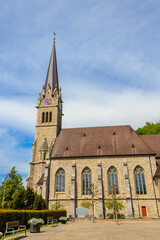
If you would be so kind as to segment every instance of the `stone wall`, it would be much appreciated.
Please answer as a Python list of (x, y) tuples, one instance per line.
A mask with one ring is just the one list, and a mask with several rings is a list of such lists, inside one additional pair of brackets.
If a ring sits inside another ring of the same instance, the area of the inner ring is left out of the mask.
[[(108, 185), (107, 172), (110, 167), (113, 166), (118, 170), (118, 176), (119, 194), (116, 196), (121, 199), (121, 200), (125, 206), (123, 213), (128, 217), (132, 217), (132, 213), (134, 217), (138, 217), (142, 216), (142, 206), (146, 206), (147, 216), (153, 217), (157, 217), (160, 206), (159, 205), (159, 201), (154, 199), (160, 198), (158, 187), (153, 180), (153, 175), (156, 169), (155, 161), (155, 157), (141, 156), (131, 156), (127, 157), (126, 156), (122, 157), (97, 157), (66, 159), (52, 159), (50, 168), (49, 191), (49, 207), (54, 203), (56, 199), (55, 184), (55, 177), (56, 173), (59, 168), (63, 168), (65, 171), (65, 193), (57, 193), (58, 199), (62, 199), (61, 200), (66, 207), (68, 215), (72, 214), (73, 210), (71, 207), (71, 182), (72, 168), (74, 164), (76, 170), (75, 183), (75, 207), (81, 207), (81, 203), (91, 197), (82, 195), (82, 180), (81, 173), (85, 167), (89, 167), (92, 172), (92, 184), (93, 182), (99, 191), (99, 179), (98, 166), (101, 166), (102, 171), (101, 175), (102, 179), (102, 202), (112, 198), (108, 191)], [(144, 170), (147, 192), (147, 194), (141, 195), (136, 195), (134, 176), (133, 172), (136, 166), (140, 165)], [(97, 199), (97, 203), (95, 206), (95, 215), (99, 218), (101, 210), (100, 207), (101, 206), (99, 193), (98, 191), (95, 197)], [(126, 175), (125, 165), (128, 169), (128, 173)], [(106, 209), (106, 214), (108, 211)]]

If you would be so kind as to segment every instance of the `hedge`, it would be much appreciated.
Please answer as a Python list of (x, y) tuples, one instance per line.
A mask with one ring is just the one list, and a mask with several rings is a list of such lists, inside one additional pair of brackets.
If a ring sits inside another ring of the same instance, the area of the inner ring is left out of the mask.
[(0, 209), (0, 232), (2, 232), (4, 233), (6, 226), (6, 222), (14, 221), (19, 220), (21, 225), (26, 225), (27, 228), (29, 228), (28, 220), (34, 217), (37, 218), (42, 218), (46, 224), (47, 222), (47, 216), (53, 216), (53, 218), (58, 220), (61, 216), (66, 216), (66, 210), (6, 210)]

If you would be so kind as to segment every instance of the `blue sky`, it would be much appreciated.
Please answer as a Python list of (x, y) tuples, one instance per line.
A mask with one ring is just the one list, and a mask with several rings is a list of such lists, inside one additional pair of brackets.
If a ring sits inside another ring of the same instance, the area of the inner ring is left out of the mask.
[(39, 93), (44, 83), (46, 75), (53, 42), (53, 32), (56, 32), (56, 46), (59, 78), (64, 104), (63, 127), (97, 126), (130, 124), (135, 129), (144, 125), (146, 121), (157, 122), (160, 118), (160, 110), (159, 106), (160, 96), (160, 0), (147, 0), (143, 1), (133, 0), (95, 0), (66, 0), (33, 0), (5, 0), (0, 0), (0, 104), (1, 108), (0, 121), (0, 182), (15, 164), (17, 170), (26, 178), (28, 173), (28, 167), (31, 156), (31, 148), (34, 138), (36, 115), (36, 106)]

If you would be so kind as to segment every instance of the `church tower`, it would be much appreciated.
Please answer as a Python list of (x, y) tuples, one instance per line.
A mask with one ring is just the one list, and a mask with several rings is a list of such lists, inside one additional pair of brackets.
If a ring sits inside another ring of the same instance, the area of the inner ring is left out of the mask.
[[(32, 188), (40, 194), (44, 195), (43, 192), (46, 194), (46, 190), (42, 189), (47, 186), (43, 186), (45, 181), (45, 168), (47, 164), (47, 158), (49, 158), (50, 153), (54, 144), (56, 138), (61, 131), (62, 123), (62, 107), (61, 90), (59, 87), (58, 78), (57, 63), (56, 56), (55, 39), (55, 35), (54, 37), (53, 47), (51, 55), (47, 74), (45, 84), (42, 89), (42, 91), (39, 95), (37, 109), (37, 116), (36, 125), (35, 138), (34, 142), (32, 146), (32, 155), (30, 165), (29, 175), (26, 181), (28, 186)], [(42, 196), (45, 197), (47, 196)]]

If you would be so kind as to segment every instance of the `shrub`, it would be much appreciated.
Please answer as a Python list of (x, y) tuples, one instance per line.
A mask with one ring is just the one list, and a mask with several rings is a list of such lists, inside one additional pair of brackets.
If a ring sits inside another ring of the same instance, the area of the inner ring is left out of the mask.
[(81, 207), (85, 208), (89, 208), (88, 209), (93, 205), (89, 202), (82, 202), (81, 205)]
[(61, 216), (59, 219), (59, 221), (67, 221), (67, 217)]
[(62, 205), (60, 200), (57, 200), (52, 206), (51, 204), (51, 209), (54, 210), (64, 209), (63, 203)]
[(64, 210), (2, 210), (4, 209), (0, 210), (0, 231), (4, 233), (6, 225), (6, 222), (14, 221), (19, 220), (21, 225), (26, 225), (27, 228), (29, 228), (29, 226), (28, 221), (33, 218), (42, 218), (46, 224), (47, 222), (47, 217), (49, 216), (53, 216), (53, 218), (58, 220), (61, 216), (66, 216), (66, 211)]

